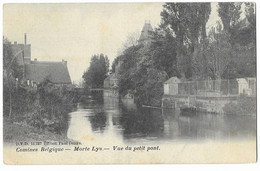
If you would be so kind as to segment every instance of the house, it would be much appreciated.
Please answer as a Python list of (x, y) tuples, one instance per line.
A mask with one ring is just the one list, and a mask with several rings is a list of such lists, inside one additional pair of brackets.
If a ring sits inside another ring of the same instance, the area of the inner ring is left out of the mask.
[(134, 94), (132, 92), (128, 91), (128, 93), (122, 98), (127, 99), (134, 99)]
[(37, 59), (31, 60), (31, 45), (26, 43), (26, 33), (24, 36), (24, 44), (17, 44), (17, 42), (14, 42), (11, 46), (17, 61), (18, 65), (22, 66), (23, 70), (23, 78), (22, 82), (29, 86), (36, 88), (38, 84), (42, 83), (43, 81), (47, 79), (53, 84), (57, 86), (71, 85), (71, 80), (69, 72), (67, 66), (67, 61), (62, 60), (61, 62), (43, 61), (37, 61)]
[(247, 80), (244, 78), (239, 78), (237, 79), (238, 85), (238, 94), (246, 94), (250, 93), (249, 86)]
[(118, 75), (115, 73), (113, 73), (109, 75), (104, 81), (104, 88), (107, 89), (117, 88), (118, 86)]
[(165, 82), (164, 83), (164, 94), (167, 95), (177, 95), (178, 93), (178, 84), (182, 81), (176, 77), (171, 77), (170, 79)]
[(104, 87), (105, 89), (118, 88), (119, 78), (118, 80), (119, 75), (118, 75), (120, 67), (121, 67), (122, 63), (122, 62), (120, 59), (115, 67), (115, 73), (110, 74), (104, 81)]
[(245, 78), (239, 78), (237, 79), (238, 85), (238, 94), (249, 95), (256, 95), (256, 78), (252, 77), (247, 77)]
[(61, 62), (50, 62), (38, 61), (35, 59), (36, 60), (30, 62), (29, 64), (25, 64), (25, 68), (24, 79), (26, 80), (27, 84), (33, 86), (38, 84), (42, 82), (47, 79), (53, 84), (56, 85), (62, 86), (71, 84), (71, 79), (68, 70), (67, 65), (67, 61), (62, 60)]

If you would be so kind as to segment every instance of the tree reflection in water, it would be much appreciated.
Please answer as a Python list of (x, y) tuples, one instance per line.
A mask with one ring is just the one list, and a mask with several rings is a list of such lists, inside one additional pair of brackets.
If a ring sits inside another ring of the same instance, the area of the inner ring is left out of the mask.
[(124, 114), (120, 119), (120, 123), (122, 126), (124, 130), (123, 132), (124, 138), (141, 137), (150, 137), (157, 138), (163, 136), (164, 126), (162, 115), (160, 110), (156, 110), (147, 108), (139, 108), (139, 110), (127, 110), (123, 105), (122, 107), (122, 111)]
[(250, 116), (228, 115), (222, 115), (201, 113), (193, 114), (195, 113), (184, 114), (174, 110), (157, 109), (128, 106), (120, 101), (118, 98), (104, 97), (99, 93), (86, 96), (84, 103), (80, 104), (78, 111), (69, 114), (70, 116), (68, 135), (70, 137), (83, 137), (87, 135), (90, 135), (94, 137), (101, 137), (105, 138), (127, 142), (152, 141), (169, 141), (220, 140), (224, 139), (228, 140), (236, 138), (239, 139), (243, 139), (256, 138), (256, 118)]
[(107, 118), (104, 112), (99, 112), (97, 113), (96, 113), (92, 116), (89, 117), (89, 120), (91, 124), (92, 131), (96, 132), (97, 131), (102, 133), (102, 131), (103, 133), (107, 125)]

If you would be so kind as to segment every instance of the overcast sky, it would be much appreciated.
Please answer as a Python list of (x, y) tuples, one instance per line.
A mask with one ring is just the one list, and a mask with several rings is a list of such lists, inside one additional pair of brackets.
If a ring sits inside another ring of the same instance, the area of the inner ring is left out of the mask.
[[(27, 43), (31, 44), (32, 60), (36, 58), (41, 61), (60, 61), (63, 59), (68, 61), (68, 66), (72, 81), (77, 81), (81, 79), (83, 73), (89, 65), (90, 59), (92, 55), (102, 53), (108, 56), (111, 64), (117, 53), (126, 39), (128, 34), (132, 32), (141, 31), (144, 24), (145, 20), (149, 20), (154, 28), (160, 23), (160, 13), (162, 10), (162, 3), (127, 3), (123, 4), (113, 3), (107, 4), (8, 4), (4, 6), (3, 29), (3, 33), (11, 42), (16, 41), (19, 43), (24, 43), (24, 33), (27, 33)], [(212, 3), (212, 13), (208, 22), (208, 26), (214, 25), (219, 18), (216, 12), (216, 4)]]

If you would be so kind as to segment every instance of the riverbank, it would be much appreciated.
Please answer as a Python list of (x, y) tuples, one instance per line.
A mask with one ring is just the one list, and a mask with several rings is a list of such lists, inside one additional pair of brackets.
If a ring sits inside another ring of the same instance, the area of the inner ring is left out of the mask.
[(23, 123), (24, 122), (12, 122), (5, 118), (4, 117), (3, 124), (3, 139), (4, 143), (13, 143), (17, 141), (60, 141), (60, 140), (64, 141), (69, 140), (66, 136), (66, 134), (57, 134), (50, 132), (46, 130), (42, 130), (38, 128), (33, 127)]

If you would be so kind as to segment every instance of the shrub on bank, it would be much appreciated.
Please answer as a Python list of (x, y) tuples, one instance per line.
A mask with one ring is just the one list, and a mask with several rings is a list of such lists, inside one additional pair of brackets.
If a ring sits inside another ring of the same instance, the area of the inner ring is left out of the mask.
[(256, 115), (256, 99), (257, 98), (253, 97), (242, 96), (238, 98), (237, 104), (231, 102), (225, 105), (223, 109), (224, 113), (229, 114), (249, 115)]
[[(72, 102), (74, 94), (65, 87), (58, 87), (46, 81), (39, 85), (37, 89), (23, 88), (19, 87), (16, 91), (14, 98), (12, 98), (12, 116), (13, 117), (9, 118), (10, 122), (16, 122), (25, 124), (36, 128), (40, 131), (46, 130), (54, 133), (61, 134), (65, 133), (67, 126), (67, 113), (71, 110), (73, 102)], [(9, 103), (8, 105), (9, 100), (5, 103), (7, 113), (9, 110)], [(9, 115), (3, 115), (7, 118)]]

